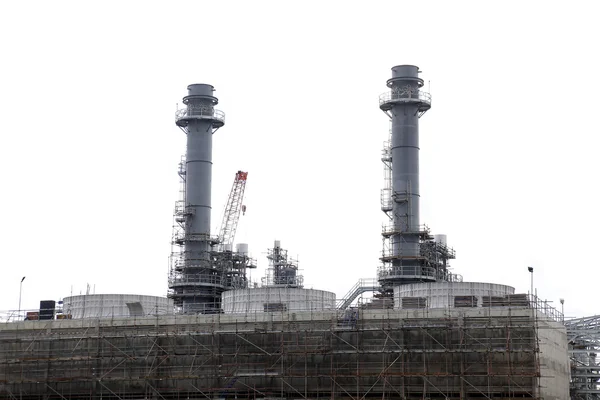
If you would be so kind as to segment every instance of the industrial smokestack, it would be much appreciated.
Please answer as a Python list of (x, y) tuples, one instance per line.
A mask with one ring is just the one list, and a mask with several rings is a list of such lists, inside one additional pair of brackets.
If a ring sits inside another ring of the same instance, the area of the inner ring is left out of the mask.
[(174, 236), (174, 244), (184, 247), (181, 255), (172, 268), (169, 284), (171, 291), (170, 295), (174, 300), (175, 304), (181, 307), (184, 313), (203, 313), (220, 312), (220, 294), (222, 290), (222, 274), (215, 272), (211, 265), (210, 252), (215, 240), (210, 236), (211, 216), (212, 139), (213, 132), (224, 125), (224, 113), (214, 108), (218, 103), (218, 99), (213, 95), (214, 87), (206, 84), (193, 84), (188, 86), (188, 95), (182, 99), (187, 108), (177, 111), (176, 124), (187, 134), (187, 142), (184, 171), (180, 171), (184, 186), (184, 198), (176, 209), (176, 218), (181, 227), (181, 232)]
[(391, 141), (388, 153), (391, 157), (391, 197), (389, 206), (391, 225), (384, 228), (383, 234), (387, 241), (381, 259), (385, 267), (380, 271), (379, 280), (383, 287), (388, 289), (398, 284), (436, 280), (436, 270), (428, 267), (421, 254), (420, 243), (429, 233), (420, 225), (419, 214), (419, 119), (431, 106), (430, 95), (422, 91), (423, 81), (419, 76), (418, 67), (410, 65), (400, 65), (392, 68), (392, 78), (386, 81), (390, 91), (380, 96), (380, 108), (391, 118)]
[(187, 115), (177, 120), (177, 125), (184, 128), (187, 135), (185, 187), (185, 205), (189, 207), (193, 214), (186, 231), (190, 236), (199, 237), (198, 241), (190, 240), (185, 249), (190, 255), (189, 260), (203, 259), (207, 258), (210, 247), (209, 241), (211, 221), (211, 189), (212, 167), (212, 138), (213, 130), (224, 125), (224, 121), (215, 114), (214, 106), (218, 103), (218, 99), (213, 96), (214, 89), (212, 85), (200, 84), (188, 85), (188, 96), (184, 97), (183, 101), (187, 106)]

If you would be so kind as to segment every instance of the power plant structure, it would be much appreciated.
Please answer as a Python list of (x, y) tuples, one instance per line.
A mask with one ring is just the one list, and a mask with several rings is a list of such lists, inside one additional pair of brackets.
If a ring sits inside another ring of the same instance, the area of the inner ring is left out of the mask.
[[(563, 314), (531, 293), (516, 293), (513, 287), (495, 283), (465, 281), (449, 267), (456, 254), (443, 235), (434, 235), (419, 219), (419, 120), (431, 107), (431, 95), (424, 91), (418, 67), (410, 65), (393, 66), (387, 90), (379, 99), (379, 107), (390, 118), (391, 128), (383, 153), (385, 184), (381, 194), (381, 206), (387, 217), (382, 229), (383, 248), (375, 278), (360, 279), (341, 300), (330, 291), (305, 288), (298, 264), (277, 239), (267, 253), (269, 265), (261, 282), (250, 282), (245, 273), (256, 266), (245, 243), (234, 243), (248, 172), (237, 171), (218, 235), (211, 232), (212, 135), (225, 124), (225, 114), (214, 107), (219, 103), (210, 84), (192, 84), (183, 100), (185, 108), (176, 112), (176, 123), (187, 135), (186, 153), (180, 164), (181, 195), (175, 206), (167, 298), (92, 295), (67, 297), (60, 309), (44, 310), (45, 320), (18, 315), (0, 326), (0, 398), (25, 400), (142, 399), (342, 399), (346, 400), (391, 399), (411, 400), (522, 399), (552, 400), (600, 398), (600, 365), (596, 360), (600, 335), (598, 316), (565, 322)], [(367, 291), (374, 297), (356, 301)]]
[[(214, 108), (218, 103), (218, 99), (214, 95), (214, 87), (206, 84), (193, 84), (188, 86), (188, 95), (182, 100), (187, 107), (176, 112), (176, 123), (187, 136), (186, 154), (180, 165), (179, 172), (182, 188), (181, 199), (176, 202), (175, 210), (169, 283), (169, 296), (182, 313), (219, 313), (221, 309), (221, 294), (226, 290), (247, 287), (246, 269), (257, 266), (247, 254), (247, 247), (241, 247), (242, 251), (233, 252), (230, 247), (241, 208), (239, 202), (243, 196), (243, 192), (233, 191), (224, 217), (223, 228), (224, 233), (219, 237), (211, 236), (211, 215), (212, 139), (214, 132), (225, 125), (225, 113)], [(238, 171), (234, 185), (238, 182), (245, 184), (247, 173)], [(220, 243), (225, 245), (219, 249), (215, 247)]]
[(392, 291), (395, 286), (415, 282), (434, 282), (458, 280), (459, 276), (448, 273), (448, 260), (455, 258), (454, 250), (447, 247), (445, 241), (439, 240), (444, 236), (438, 236), (437, 240), (431, 235), (427, 226), (420, 224), (419, 156), (419, 119), (431, 106), (431, 97), (429, 93), (422, 91), (423, 81), (418, 75), (418, 67), (409, 65), (392, 67), (392, 77), (386, 83), (390, 90), (380, 96), (380, 107), (391, 119), (391, 137), (384, 147), (382, 160), (385, 168), (385, 186), (382, 191), (381, 202), (382, 209), (389, 218), (389, 225), (384, 225), (382, 233), (384, 245), (381, 259), (382, 265), (378, 274), (379, 282), (385, 291)]

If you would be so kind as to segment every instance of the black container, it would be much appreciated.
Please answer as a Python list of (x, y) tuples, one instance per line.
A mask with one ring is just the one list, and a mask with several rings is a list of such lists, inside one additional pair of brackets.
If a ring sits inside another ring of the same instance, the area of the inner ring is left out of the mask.
[(56, 306), (56, 302), (52, 300), (48, 300), (46, 301), (40, 301), (40, 306), (39, 319), (42, 320), (50, 320), (54, 319), (55, 310)]

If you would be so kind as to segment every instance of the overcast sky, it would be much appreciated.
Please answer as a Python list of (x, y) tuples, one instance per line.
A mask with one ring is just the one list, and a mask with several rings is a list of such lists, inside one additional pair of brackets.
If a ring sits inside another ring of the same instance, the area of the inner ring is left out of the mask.
[(600, 32), (596, 2), (424, 2), (420, 1), (368, 2), (95, 2), (12, 2), (0, 4), (0, 269), (0, 310), (16, 309), (23, 275), (22, 309), (36, 308), (40, 301), (85, 293), (87, 283), (99, 293), (166, 294), (173, 206), (178, 194), (177, 164), (185, 149), (185, 136), (174, 124), (174, 111), (190, 83), (212, 83), (227, 118), (225, 127), (215, 133), (213, 159), (213, 225), (216, 232), (236, 170), (249, 171), (246, 195), (247, 214), (240, 221), (238, 241), (248, 243), (260, 266), (251, 276), (259, 280), (267, 264), (265, 254), (275, 238), (299, 260), (308, 287), (331, 290), (341, 297), (359, 278), (375, 276), (381, 249), (380, 225), (386, 220), (378, 202), (384, 175), (379, 153), (388, 133), (388, 119), (377, 106), (394, 64), (418, 64), (433, 96), (432, 109), (421, 118), (421, 220), (436, 233), (444, 233), (458, 254), (452, 269), (467, 281), (495, 282), (514, 286), (518, 292), (528, 292), (530, 281), (527, 265), (534, 266), (534, 282), (540, 296), (555, 302), (564, 297), (567, 317), (600, 314), (596, 299), (598, 262), (595, 258), (600, 220), (597, 103), (600, 90), (598, 43)]

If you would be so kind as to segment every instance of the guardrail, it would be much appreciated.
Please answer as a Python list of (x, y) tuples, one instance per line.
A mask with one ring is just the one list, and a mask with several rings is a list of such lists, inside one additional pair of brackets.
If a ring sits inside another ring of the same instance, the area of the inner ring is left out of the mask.
[(189, 215), (193, 215), (195, 210), (195, 208), (191, 206), (187, 206), (183, 200), (177, 200), (175, 204), (175, 215), (180, 216)]
[[(39, 310), (4, 311), (0, 310), (0, 324), (27, 323), (39, 322), (53, 324), (60, 324), (64, 321), (77, 321), (80, 325), (83, 321), (106, 320), (128, 321), (138, 324), (146, 321), (152, 324), (156, 323), (157, 318), (167, 317), (163, 323), (177, 325), (179, 320), (183, 323), (197, 322), (213, 323), (223, 317), (228, 323), (237, 318), (261, 320), (265, 320), (271, 316), (280, 315), (282, 320), (292, 320), (295, 313), (317, 313), (318, 318), (331, 320), (334, 325), (338, 324), (337, 320), (343, 318), (345, 312), (336, 308), (334, 301), (325, 300), (321, 301), (313, 301), (300, 300), (286, 302), (287, 307), (275, 308), (266, 310), (236, 309), (224, 311), (223, 306), (217, 310), (214, 303), (201, 303), (193, 304), (196, 308), (194, 312), (184, 313), (178, 312), (175, 307), (171, 309), (150, 309), (142, 315), (130, 315), (123, 309), (110, 309), (92, 310), (93, 307), (85, 308), (57, 310), (51, 319), (27, 319), (27, 313), (39, 314)], [(38, 324), (34, 329), (42, 329)], [(48, 326), (44, 325), (44, 331)]]
[(399, 91), (394, 90), (394, 91), (385, 92), (379, 96), (379, 104), (381, 105), (386, 103), (395, 102), (422, 102), (431, 105), (431, 95), (428, 93), (420, 90), (414, 92), (410, 91), (398, 90)]
[(226, 279), (224, 276), (214, 275), (192, 275), (188, 276), (170, 276), (168, 280), (169, 286), (186, 285), (199, 285), (203, 284), (212, 285), (217, 285), (224, 286), (225, 280)]
[(175, 122), (179, 121), (183, 119), (195, 118), (202, 119), (210, 119), (218, 121), (224, 124), (225, 120), (225, 114), (223, 111), (215, 109), (211, 107), (201, 107), (199, 108), (186, 108), (178, 109), (175, 113)]
[(173, 243), (180, 244), (186, 242), (210, 242), (215, 244), (220, 242), (220, 239), (216, 236), (212, 236), (208, 234), (204, 234), (196, 233), (192, 234), (183, 232), (177, 233), (173, 236)]
[(530, 307), (534, 309), (543, 315), (555, 321), (563, 323), (564, 321), (564, 317), (563, 313), (559, 311), (550, 305), (547, 300), (542, 300), (538, 297), (529, 293), (527, 296), (529, 301)]
[(387, 210), (391, 211), (393, 208), (392, 193), (392, 189), (390, 188), (383, 188), (385, 189), (381, 189), (380, 201), (382, 210), (387, 211)]
[(381, 287), (377, 279), (373, 278), (362, 278), (353, 286), (343, 298), (337, 300), (337, 308), (342, 310), (348, 307), (360, 294), (371, 291), (377, 291), (381, 289)]
[[(63, 318), (63, 311), (62, 306), (58, 306), (54, 309), (41, 310), (39, 309), (30, 309), (14, 310), (0, 311), (0, 323), (7, 323), (24, 321), (33, 320), (40, 320), (67, 319), (71, 318), (65, 314)], [(53, 316), (50, 319), (49, 316)]]
[(411, 276), (427, 277), (433, 279), (437, 279), (437, 274), (435, 269), (431, 267), (413, 266), (400, 266), (391, 268), (382, 267), (378, 268), (377, 274), (379, 279), (384, 279), (386, 280)]
[(382, 233), (385, 234), (417, 234), (428, 235), (430, 234), (430, 230), (428, 226), (424, 224), (418, 226), (417, 229), (404, 230), (400, 227), (398, 227), (392, 224), (383, 224), (382, 227)]
[[(334, 301), (309, 305), (305, 299), (285, 303), (291, 306), (286, 310), (281, 309), (266, 311), (235, 311), (226, 313), (225, 316), (239, 314), (247, 317), (251, 315), (284, 314), (290, 315), (296, 312), (337, 312), (338, 317), (344, 317), (344, 310), (339, 307), (345, 303), (349, 306), (353, 301), (348, 302), (354, 293), (360, 288), (370, 288), (366, 291), (379, 290), (378, 283), (375, 279), (361, 279), (350, 291), (346, 298), (337, 300), (337, 308)], [(570, 321), (565, 321), (562, 313), (550, 305), (549, 302), (528, 294), (516, 294), (497, 299), (490, 297), (487, 305), (482, 306), (482, 308), (519, 308), (534, 309), (538, 314), (538, 318), (547, 318), (561, 323), (566, 322), (567, 328), (572, 330), (578, 328), (580, 332), (590, 332), (590, 328), (578, 326), (574, 327), (569, 325)], [(0, 311), (0, 323), (11, 323), (27, 321), (71, 320), (70, 307), (66, 305), (53, 311), (52, 318), (40, 318), (41, 314), (39, 309), (31, 309)], [(170, 315), (175, 318), (189, 319), (190, 315), (175, 313), (175, 310), (161, 310), (153, 309), (143, 316), (132, 316), (116, 313), (109, 315), (89, 315), (76, 320), (83, 320), (117, 318), (125, 318), (137, 321), (162, 315)], [(206, 303), (207, 310), (214, 308), (214, 303)], [(203, 315), (208, 319), (211, 315)]]

